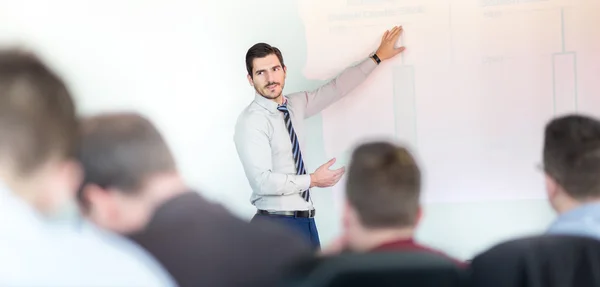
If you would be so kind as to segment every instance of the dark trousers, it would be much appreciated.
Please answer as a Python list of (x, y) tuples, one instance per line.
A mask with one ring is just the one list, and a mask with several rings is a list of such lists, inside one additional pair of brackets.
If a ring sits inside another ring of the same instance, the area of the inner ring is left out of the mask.
[(259, 220), (268, 220), (285, 226), (292, 230), (292, 232), (296, 232), (297, 236), (305, 239), (316, 250), (320, 249), (320, 241), (314, 218), (305, 218), (289, 216), (277, 215), (269, 215), (257, 214), (252, 218), (251, 222), (255, 222)]

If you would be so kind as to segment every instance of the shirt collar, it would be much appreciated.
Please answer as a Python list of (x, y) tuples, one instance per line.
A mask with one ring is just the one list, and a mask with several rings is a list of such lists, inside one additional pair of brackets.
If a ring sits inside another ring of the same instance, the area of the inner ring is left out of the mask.
[(590, 203), (584, 204), (560, 215), (558, 217), (555, 222), (567, 221), (578, 220), (588, 217), (600, 218), (600, 202)]
[[(257, 93), (255, 93), (255, 97), (254, 101), (259, 105), (267, 110), (272, 113), (278, 113), (277, 107), (279, 106), (275, 101), (268, 99)], [(287, 99), (286, 97), (282, 95), (283, 99), (283, 105), (287, 104)]]

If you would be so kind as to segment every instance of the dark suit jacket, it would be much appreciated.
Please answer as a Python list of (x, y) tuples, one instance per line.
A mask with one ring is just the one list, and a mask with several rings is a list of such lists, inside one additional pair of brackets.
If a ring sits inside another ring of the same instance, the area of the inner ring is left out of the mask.
[(468, 266), (466, 263), (454, 258), (439, 250), (419, 244), (412, 237), (407, 239), (400, 239), (388, 242), (379, 246), (375, 247), (371, 252), (401, 252), (405, 251), (424, 252), (438, 255), (454, 262), (458, 267), (465, 268)]
[(544, 235), (514, 240), (500, 244), (477, 256), (471, 261), (471, 279), (474, 287), (484, 286), (489, 287), (575, 287), (600, 286), (600, 241), (590, 238), (559, 235)]
[(130, 237), (156, 257), (171, 274), (180, 286), (274, 286), (280, 279), (284, 268), (311, 255), (311, 248), (302, 240), (292, 236), (285, 228), (266, 223), (250, 224), (229, 213), (224, 207), (207, 201), (196, 192), (190, 192), (169, 200), (157, 209), (151, 221), (144, 230)]
[(364, 286), (385, 287), (389, 286), (400, 287), (423, 287), (427, 286), (442, 287), (466, 287), (468, 282), (468, 269), (463, 265), (457, 264), (456, 260), (438, 252), (433, 252), (427, 248), (413, 248), (403, 244), (402, 248), (396, 249), (384, 249), (363, 253), (347, 252), (335, 255), (315, 258), (301, 262), (287, 275), (287, 287), (311, 287)]

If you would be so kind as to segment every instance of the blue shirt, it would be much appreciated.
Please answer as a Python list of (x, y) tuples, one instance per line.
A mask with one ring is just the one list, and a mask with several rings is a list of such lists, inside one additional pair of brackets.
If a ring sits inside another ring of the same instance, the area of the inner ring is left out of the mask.
[(551, 225), (548, 230), (548, 234), (558, 234), (582, 236), (594, 238), (600, 240), (600, 202), (598, 203), (590, 203), (582, 205), (559, 216)]

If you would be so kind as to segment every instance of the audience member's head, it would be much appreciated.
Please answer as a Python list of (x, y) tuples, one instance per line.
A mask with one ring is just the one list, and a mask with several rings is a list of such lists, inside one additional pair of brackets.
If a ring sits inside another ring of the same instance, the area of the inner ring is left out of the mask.
[(593, 118), (581, 115), (567, 115), (555, 119), (549, 122), (545, 129), (545, 134), (543, 156), (543, 163), (546, 176), (546, 186), (549, 199), (553, 207), (557, 212), (562, 213), (576, 207), (581, 204), (593, 201), (600, 201), (600, 121)]
[(62, 79), (33, 54), (17, 50), (0, 50), (0, 182), (14, 194), (24, 200), (42, 213), (48, 215), (58, 211), (71, 202), (81, 179), (81, 171), (75, 157), (78, 141), (78, 123), (74, 101)]
[(149, 221), (155, 208), (169, 198), (186, 190), (184, 184), (177, 171), (175, 160), (167, 144), (157, 129), (149, 120), (135, 113), (114, 113), (90, 117), (82, 121), (81, 136), (81, 145), (79, 157), (84, 169), (84, 181), (78, 195), (80, 206), (84, 214), (99, 226), (119, 233), (128, 234), (139, 230)]
[(421, 184), (421, 172), (414, 158), (407, 149), (390, 143), (382, 142), (375, 142), (362, 145), (354, 150), (348, 172), (346, 186), (347, 205), (344, 214), (344, 226), (347, 243), (349, 248), (358, 251), (367, 250), (385, 241), (403, 238), (412, 238), (414, 230), (421, 216), (420, 200)]

